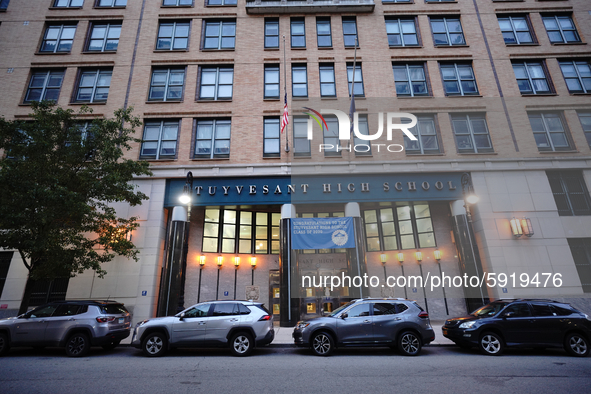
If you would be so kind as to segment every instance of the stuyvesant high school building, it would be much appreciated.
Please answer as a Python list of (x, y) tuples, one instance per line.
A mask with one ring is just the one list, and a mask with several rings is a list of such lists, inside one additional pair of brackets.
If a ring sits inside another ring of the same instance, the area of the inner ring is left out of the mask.
[[(591, 4), (585, 0), (353, 0), (325, 1), (205, 0), (4, 0), (0, 2), (0, 114), (7, 119), (28, 120), (32, 101), (50, 99), (76, 112), (84, 103), (94, 111), (80, 118), (81, 125), (95, 117), (109, 117), (118, 108), (131, 106), (144, 123), (135, 133), (141, 139), (127, 157), (150, 161), (153, 177), (136, 179), (137, 187), (150, 198), (139, 207), (116, 205), (119, 215), (140, 217), (140, 227), (130, 235), (140, 252), (139, 263), (118, 257), (103, 267), (108, 273), (103, 280), (89, 272), (70, 278), (36, 283), (30, 306), (58, 299), (114, 299), (125, 303), (133, 314), (134, 323), (153, 316), (172, 314), (199, 301), (218, 299), (253, 299), (264, 303), (284, 326), (327, 312), (355, 297), (405, 297), (416, 300), (435, 320), (463, 314), (490, 299), (518, 297), (564, 299), (586, 312), (591, 312), (591, 62)], [(27, 272), (17, 251), (0, 251), (0, 315), (16, 315), (27, 281)], [(333, 110), (350, 113), (350, 93), (354, 93), (358, 133), (349, 139), (339, 139), (340, 120)], [(365, 277), (380, 281), (378, 286), (318, 283), (322, 277)], [(416, 116), (411, 138), (393, 125), (410, 121), (400, 113)], [(488, 280), (457, 286), (452, 277), (482, 277)], [(383, 286), (391, 278), (415, 278), (404, 286)], [(434, 277), (450, 276), (450, 280), (431, 287)], [(281, 130), (286, 101), (289, 124)], [(179, 201), (184, 192), (191, 196), (190, 204)]]

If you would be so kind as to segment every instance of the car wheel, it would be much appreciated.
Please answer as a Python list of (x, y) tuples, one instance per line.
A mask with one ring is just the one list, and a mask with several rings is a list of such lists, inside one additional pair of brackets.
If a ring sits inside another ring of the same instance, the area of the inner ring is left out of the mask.
[(398, 347), (399, 351), (405, 355), (410, 356), (414, 356), (418, 355), (421, 349), (421, 343), (420, 339), (416, 333), (408, 331), (401, 334), (398, 341)]
[(566, 336), (565, 343), (565, 350), (572, 356), (581, 357), (585, 357), (590, 354), (590, 349), (589, 342), (586, 338), (581, 335), (577, 333), (572, 333)]
[(312, 343), (311, 348), (315, 355), (322, 356), (328, 356), (333, 353), (334, 347), (334, 342), (330, 334), (323, 332), (321, 332), (314, 335), (312, 339)]
[(231, 340), (230, 347), (231, 350), (234, 356), (248, 356), (252, 352), (254, 345), (252, 337), (246, 333), (238, 333), (233, 336)]
[(117, 347), (120, 343), (120, 341), (114, 341), (110, 343), (102, 346), (103, 349), (108, 351), (112, 350)]
[(72, 357), (81, 357), (87, 354), (90, 348), (90, 341), (87, 335), (82, 333), (75, 333), (67, 339), (65, 348), (67, 356)]
[(485, 332), (480, 339), (479, 344), (481, 352), (486, 355), (492, 355), (497, 356), (502, 354), (504, 349), (504, 345), (502, 340), (500, 336), (494, 333), (490, 332)]
[(147, 335), (144, 339), (142, 343), (142, 350), (145, 355), (149, 357), (158, 357), (164, 355), (167, 349), (167, 339), (165, 334), (161, 332), (154, 332)]
[(5, 355), (8, 351), (10, 347), (10, 345), (7, 334), (1, 333), (0, 334), (0, 356), (1, 356)]

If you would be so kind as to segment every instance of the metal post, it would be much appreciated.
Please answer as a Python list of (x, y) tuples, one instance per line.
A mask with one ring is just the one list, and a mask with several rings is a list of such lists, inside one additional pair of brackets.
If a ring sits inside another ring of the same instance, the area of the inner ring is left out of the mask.
[(199, 275), (198, 286), (198, 296), (197, 303), (201, 302), (200, 301), (200, 295), (201, 285), (201, 281), (203, 266), (201, 266)]

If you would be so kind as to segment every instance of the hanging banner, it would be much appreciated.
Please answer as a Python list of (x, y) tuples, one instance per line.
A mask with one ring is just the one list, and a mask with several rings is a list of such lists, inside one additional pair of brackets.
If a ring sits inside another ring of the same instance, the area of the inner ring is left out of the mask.
[(327, 249), (350, 248), (355, 248), (355, 243), (353, 225), (353, 219), (350, 217), (338, 218), (334, 217), (332, 218), (297, 218), (291, 219), (291, 233), (292, 249)]

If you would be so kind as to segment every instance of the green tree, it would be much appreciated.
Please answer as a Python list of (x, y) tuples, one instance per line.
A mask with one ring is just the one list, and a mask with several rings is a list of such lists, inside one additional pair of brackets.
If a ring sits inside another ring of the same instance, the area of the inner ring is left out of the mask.
[(100, 266), (118, 255), (137, 260), (138, 251), (125, 235), (138, 227), (137, 218), (120, 218), (109, 204), (115, 202), (125, 202), (134, 206), (149, 198), (137, 190), (132, 182), (134, 175), (151, 175), (148, 163), (124, 158), (125, 152), (131, 149), (130, 142), (138, 140), (133, 137), (134, 129), (142, 123), (131, 115), (131, 109), (117, 109), (114, 119), (92, 118), (91, 109), (84, 107), (77, 113), (54, 106), (51, 102), (32, 103), (33, 112), (28, 120), (8, 121), (0, 117), (0, 247), (18, 251), (29, 272), (29, 279), (20, 309), (26, 311), (31, 290), (31, 280), (71, 277), (90, 268), (102, 277), (107, 273)]

